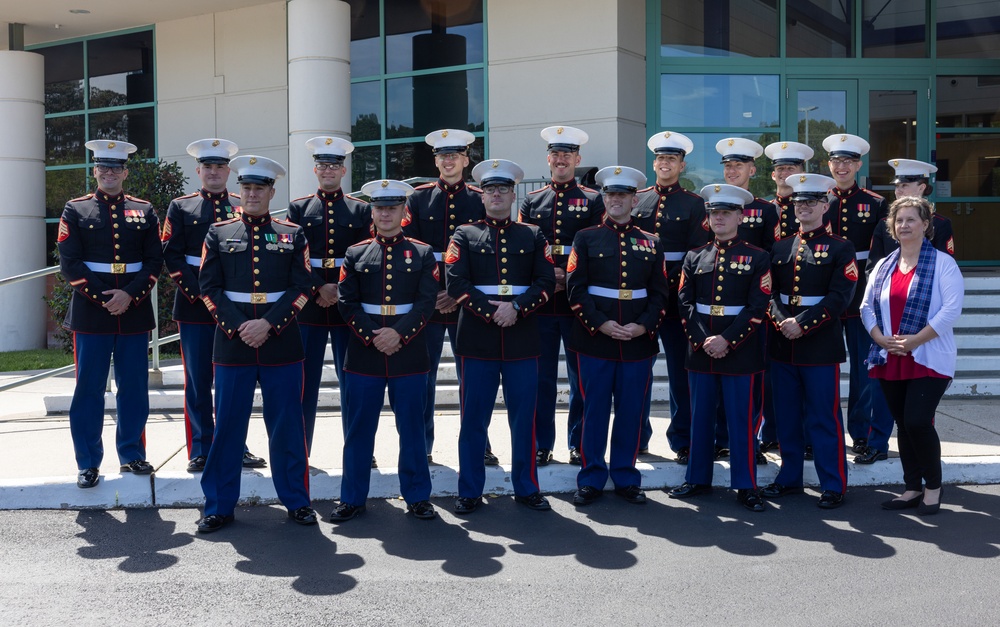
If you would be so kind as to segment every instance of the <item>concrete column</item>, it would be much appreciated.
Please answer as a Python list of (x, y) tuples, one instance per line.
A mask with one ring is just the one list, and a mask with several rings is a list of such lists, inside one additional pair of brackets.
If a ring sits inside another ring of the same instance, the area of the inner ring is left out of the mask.
[[(45, 224), (45, 193), (44, 70), (43, 57), (35, 53), (19, 51), (0, 51), (0, 180), (0, 190), (4, 191), (0, 205), (0, 279), (46, 267)], [(43, 301), (45, 278), (40, 278), (11, 285), (0, 286), (0, 352), (45, 347), (45, 332), (48, 310)]]
[[(289, 190), (291, 199), (315, 192), (318, 184), (312, 171), (313, 161), (304, 144), (309, 138), (320, 135), (330, 135), (350, 139), (350, 5), (340, 0), (288, 0), (288, 60)], [(348, 159), (348, 173), (343, 182), (344, 190), (351, 190), (350, 163)]]

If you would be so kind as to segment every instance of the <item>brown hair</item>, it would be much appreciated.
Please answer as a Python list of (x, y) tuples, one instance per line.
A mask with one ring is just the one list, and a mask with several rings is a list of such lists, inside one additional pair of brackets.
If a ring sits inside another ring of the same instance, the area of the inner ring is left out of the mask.
[(933, 215), (934, 211), (932, 203), (924, 197), (905, 196), (895, 200), (890, 206), (888, 215), (886, 219), (886, 225), (889, 234), (893, 239), (898, 241), (895, 229), (895, 219), (899, 212), (902, 208), (911, 207), (916, 209), (920, 220), (928, 223), (923, 236), (928, 239), (932, 238), (934, 233), (933, 220)]

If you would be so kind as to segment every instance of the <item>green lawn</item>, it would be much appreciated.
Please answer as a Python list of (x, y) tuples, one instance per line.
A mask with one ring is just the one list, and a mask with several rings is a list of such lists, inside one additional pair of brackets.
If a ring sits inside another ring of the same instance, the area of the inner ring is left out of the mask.
[(6, 372), (51, 369), (73, 364), (73, 356), (59, 349), (41, 349), (35, 350), (0, 352), (0, 372)]

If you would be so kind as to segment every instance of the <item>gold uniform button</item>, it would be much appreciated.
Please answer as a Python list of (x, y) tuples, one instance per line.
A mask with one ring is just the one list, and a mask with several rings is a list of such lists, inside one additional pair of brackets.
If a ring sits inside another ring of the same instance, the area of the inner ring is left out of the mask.
[[(393, 279), (391, 273), (390, 273), (386, 275), (386, 279), (389, 280)], [(388, 286), (386, 287), (390, 287), (392, 286)]]
[(386, 285), (385, 288), (386, 290), (390, 290), (392, 289), (392, 285)]
[(259, 274), (260, 272), (260, 270), (256, 268), (253, 271), (254, 274)]
[(386, 269), (388, 270), (392, 270), (393, 267), (392, 264), (387, 264)]
[(254, 251), (259, 251), (259, 246), (256, 246), (256, 244), (253, 248)]
[(260, 286), (260, 282), (258, 281), (254, 281), (255, 288)]
[(255, 262), (259, 262), (259, 258), (258, 257), (254, 257), (253, 260)]

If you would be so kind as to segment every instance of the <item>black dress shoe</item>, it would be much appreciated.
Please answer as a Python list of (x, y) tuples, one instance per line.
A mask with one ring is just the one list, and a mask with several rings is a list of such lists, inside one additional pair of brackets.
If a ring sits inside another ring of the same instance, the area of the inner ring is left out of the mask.
[(569, 451), (569, 464), (577, 466), (582, 466), (582, 460), (581, 456), (579, 452), (576, 448), (571, 448)]
[(688, 498), (703, 494), (711, 494), (714, 488), (708, 484), (696, 484), (685, 482), (680, 486), (669, 491), (668, 496), (672, 498)]
[(428, 500), (423, 500), (412, 504), (408, 504), (407, 508), (409, 512), (419, 519), (429, 520), (435, 518), (437, 514), (432, 504)]
[[(939, 491), (939, 498), (938, 502), (932, 505), (929, 505), (921, 501), (917, 507), (917, 514), (923, 516), (937, 514), (940, 509), (941, 498), (943, 495), (943, 485)], [(926, 496), (926, 490), (924, 494)]]
[(531, 509), (538, 511), (546, 511), (551, 509), (551, 506), (548, 500), (538, 492), (525, 496), (519, 496), (515, 495), (514, 501), (525, 505)]
[(779, 450), (779, 443), (776, 441), (762, 441), (759, 447), (761, 451), (766, 452), (770, 450)]
[(715, 446), (715, 460), (725, 459), (730, 457), (730, 449), (725, 447)]
[(374, 468), (378, 468), (377, 462), (375, 456), (373, 456), (372, 459), (371, 464), (371, 468), (376, 469)]
[(464, 497), (459, 497), (455, 499), (454, 512), (461, 515), (472, 513), (477, 510), (481, 503), (481, 497), (472, 498)]
[(754, 512), (761, 512), (765, 511), (764, 501), (761, 496), (758, 490), (748, 489), (739, 489), (737, 495), (737, 501), (747, 509)]
[(77, 484), (79, 488), (91, 488), (96, 486), (99, 482), (99, 468), (88, 468), (79, 471), (78, 476)]
[(187, 466), (187, 471), (193, 473), (201, 472), (204, 471), (207, 458), (204, 456), (196, 456), (190, 460)]
[(645, 492), (638, 485), (634, 485), (621, 488), (615, 488), (615, 494), (621, 496), (630, 503), (635, 504), (646, 504), (647, 500)]
[[(428, 464), (433, 463), (433, 459), (432, 454), (428, 453), (427, 456), (427, 462), (430, 463)], [(373, 460), (374, 462), (374, 458), (373, 456)]]
[(822, 494), (817, 504), (821, 509), (834, 509), (840, 507), (844, 501), (844, 497), (843, 493), (835, 492), (830, 490), (826, 490)]
[(688, 465), (689, 461), (690, 451), (689, 447), (682, 447), (676, 452), (675, 456), (675, 460), (677, 464), (684, 465)]
[(536, 465), (540, 467), (543, 466), (547, 466), (553, 457), (551, 449), (539, 449), (536, 453)]
[(491, 450), (487, 449), (484, 455), (484, 464), (487, 466), (499, 466), (499, 460), (497, 456), (493, 454)]
[(755, 454), (755, 461), (757, 465), (767, 466), (768, 460), (765, 454), (761, 450), (757, 450)]
[(868, 448), (868, 440), (864, 438), (859, 438), (854, 440), (852, 446), (852, 450), (854, 453), (861, 454), (865, 452)]
[(329, 520), (332, 522), (344, 522), (352, 519), (363, 513), (366, 509), (365, 505), (357, 506), (342, 502), (339, 502), (329, 516)]
[(307, 506), (303, 506), (293, 511), (289, 511), (288, 514), (289, 518), (294, 522), (301, 525), (312, 525), (318, 523), (318, 518), (314, 509)]
[(853, 461), (856, 464), (868, 465), (873, 464), (877, 461), (888, 460), (888, 453), (870, 447), (863, 452), (855, 457)]
[(807, 445), (804, 449), (803, 460), (809, 461), (814, 460), (814, 456), (813, 449), (812, 445)]
[(585, 506), (591, 504), (597, 500), (603, 495), (603, 491), (597, 488), (590, 486), (583, 486), (574, 493), (573, 500), (573, 504), (576, 506)]
[(648, 447), (642, 447), (638, 450), (638, 454), (643, 455), (648, 455), (650, 451)]
[(154, 468), (148, 461), (136, 459), (131, 461), (126, 464), (121, 465), (120, 472), (130, 472), (139, 475), (147, 475), (153, 472)]
[(917, 508), (920, 504), (923, 497), (922, 492), (912, 498), (907, 500), (901, 499), (893, 499), (885, 501), (881, 504), (881, 507), (886, 510), (900, 510), (912, 508)]
[(804, 488), (800, 486), (787, 486), (776, 483), (771, 483), (760, 490), (761, 496), (768, 498), (777, 498), (788, 495), (804, 493)]
[(267, 463), (263, 458), (253, 455), (250, 451), (246, 450), (243, 456), (242, 463), (243, 468), (254, 468), (258, 469), (267, 467)]
[(213, 514), (202, 517), (197, 523), (197, 533), (209, 533), (217, 531), (226, 525), (234, 521), (234, 515), (229, 515), (223, 516), (221, 515)]

